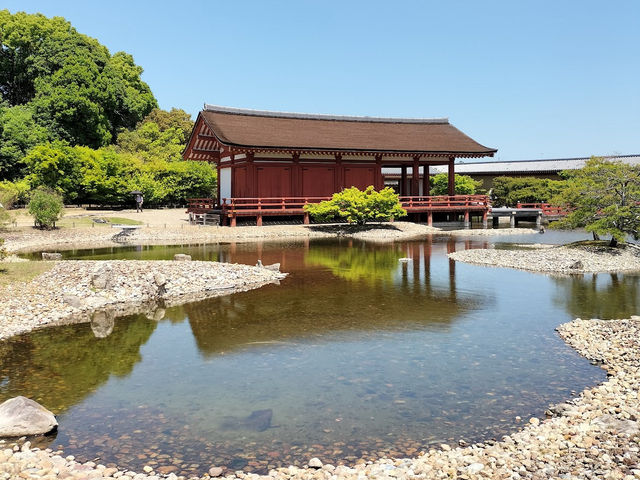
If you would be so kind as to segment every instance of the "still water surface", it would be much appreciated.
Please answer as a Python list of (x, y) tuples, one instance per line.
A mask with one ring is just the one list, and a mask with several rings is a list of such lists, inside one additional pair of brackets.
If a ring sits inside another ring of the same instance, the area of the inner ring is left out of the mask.
[[(638, 313), (638, 275), (596, 275), (553, 277), (514, 270), (481, 267), (449, 261), (447, 252), (468, 248), (488, 248), (492, 242), (570, 241), (573, 236), (550, 236), (518, 236), (493, 240), (436, 238), (390, 245), (374, 245), (342, 240), (284, 243), (133, 247), (65, 252), (67, 258), (110, 258), (169, 259), (176, 253), (188, 253), (198, 259), (254, 264), (259, 257), (266, 264), (280, 262), (288, 277), (279, 285), (175, 307), (156, 312), (155, 320), (139, 315), (118, 319), (110, 336), (98, 340), (88, 324), (46, 329), (0, 343), (0, 401), (19, 394), (36, 399), (60, 416), (57, 437), (43, 440), (81, 458), (141, 470), (142, 465), (174, 465), (176, 473), (202, 473), (213, 464), (261, 472), (279, 465), (302, 464), (313, 455), (334, 463), (386, 455), (409, 456), (434, 444), (497, 438), (517, 429), (516, 417), (542, 416), (546, 407), (604, 379), (604, 372), (577, 355), (556, 336), (554, 327), (577, 316), (615, 318)], [(400, 264), (401, 256), (413, 261)]]

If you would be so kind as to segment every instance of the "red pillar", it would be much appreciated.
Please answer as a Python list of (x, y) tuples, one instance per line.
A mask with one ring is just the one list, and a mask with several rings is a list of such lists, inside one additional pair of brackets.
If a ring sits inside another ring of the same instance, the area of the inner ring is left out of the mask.
[(400, 190), (400, 196), (406, 196), (407, 194), (406, 190), (407, 176), (407, 169), (406, 165), (402, 165), (401, 168)]
[(246, 155), (247, 161), (247, 180), (248, 192), (247, 197), (258, 197), (258, 190), (257, 183), (258, 183), (256, 166), (254, 163), (254, 153), (249, 151)]
[(448, 170), (448, 194), (451, 196), (455, 195), (455, 176), (454, 167), (455, 157), (449, 157)]
[(220, 183), (220, 160), (216, 163), (217, 175), (217, 184), (216, 205), (220, 206), (221, 202)]
[(292, 176), (292, 196), (297, 197), (302, 196), (302, 171), (301, 166), (299, 162), (300, 153), (293, 153), (292, 156), (293, 163)]
[(414, 156), (413, 159), (412, 173), (411, 194), (413, 196), (419, 196), (419, 156)]
[(384, 179), (382, 173), (382, 155), (376, 155), (375, 158), (376, 165), (375, 168), (375, 189), (378, 191), (384, 188)]
[(429, 165), (427, 164), (423, 166), (423, 196), (429, 196), (430, 194), (430, 184)]
[(345, 184), (344, 167), (342, 164), (342, 154), (335, 154), (336, 165), (335, 178), (335, 187), (334, 192), (338, 192), (342, 191), (345, 187), (344, 182)]

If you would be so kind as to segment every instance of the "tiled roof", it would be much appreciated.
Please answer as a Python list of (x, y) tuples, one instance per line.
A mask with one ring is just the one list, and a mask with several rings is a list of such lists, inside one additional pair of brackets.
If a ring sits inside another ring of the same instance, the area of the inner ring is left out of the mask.
[(335, 116), (260, 111), (205, 105), (204, 110), (200, 112), (196, 128), (201, 118), (220, 142), (225, 145), (240, 148), (322, 151), (418, 154), (445, 155), (464, 157), (492, 156), (497, 150), (479, 144), (449, 123), (447, 119), (414, 119)]

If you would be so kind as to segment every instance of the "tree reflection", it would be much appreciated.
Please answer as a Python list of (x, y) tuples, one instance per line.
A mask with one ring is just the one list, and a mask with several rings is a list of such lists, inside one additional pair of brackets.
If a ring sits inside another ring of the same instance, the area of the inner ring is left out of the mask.
[(638, 314), (638, 306), (640, 302), (640, 276), (635, 275), (611, 273), (613, 274), (595, 274), (583, 276), (554, 277), (554, 281), (558, 287), (553, 300), (555, 305), (565, 307), (572, 317), (609, 319), (624, 318)]
[(129, 375), (137, 363), (141, 360), (140, 347), (147, 342), (157, 323), (141, 315), (117, 320), (110, 335), (104, 338), (96, 338), (89, 323), (40, 330), (0, 342), (0, 401), (19, 395), (31, 398), (44, 405), (57, 415), (79, 402), (107, 381), (111, 375), (122, 377)]

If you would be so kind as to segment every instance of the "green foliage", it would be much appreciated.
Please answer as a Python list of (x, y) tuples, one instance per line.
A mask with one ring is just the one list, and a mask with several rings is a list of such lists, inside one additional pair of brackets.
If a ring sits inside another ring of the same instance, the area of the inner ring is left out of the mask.
[(16, 194), (13, 190), (5, 189), (0, 186), (0, 227), (3, 227), (9, 224), (13, 220), (13, 216), (11, 215), (10, 211), (16, 198)]
[(173, 108), (169, 112), (159, 109), (154, 109), (134, 130), (121, 132), (117, 140), (118, 151), (135, 154), (146, 161), (160, 160), (175, 161), (182, 161), (181, 153), (193, 127), (190, 115), (183, 110)]
[(0, 238), (0, 260), (2, 260), (7, 257), (7, 252), (5, 247), (4, 246), (4, 242), (5, 242), (4, 238)]
[(95, 39), (79, 33), (63, 17), (48, 18), (40, 14), (12, 13), (3, 9), (0, 13), (0, 94), (10, 107), (24, 105), (30, 110), (36, 123), (47, 132), (47, 137), (64, 140), (73, 145), (88, 145), (96, 148), (111, 143), (121, 129), (132, 128), (158, 104), (147, 85), (140, 79), (142, 69), (135, 64), (131, 56), (123, 52), (118, 52), (113, 55)]
[[(475, 180), (469, 176), (455, 174), (455, 195), (472, 195), (476, 193), (483, 183)], [(430, 181), (431, 183), (431, 195), (448, 195), (448, 174), (442, 173), (431, 177)]]
[(62, 198), (55, 192), (42, 188), (38, 188), (32, 193), (28, 208), (29, 214), (33, 216), (37, 226), (44, 228), (50, 228), (54, 227), (57, 220), (61, 217), (63, 205)]
[(20, 105), (9, 107), (0, 104), (0, 177), (12, 180), (24, 175), (25, 171), (24, 157), (31, 147), (47, 141), (50, 137), (49, 132), (43, 127), (35, 123), (31, 108), (25, 105)]
[(562, 180), (555, 180), (532, 177), (495, 177), (493, 184), (493, 204), (496, 206), (504, 206), (515, 207), (518, 202), (523, 203), (549, 203), (553, 197), (561, 193), (566, 186), (566, 182)]
[(12, 199), (12, 204), (26, 205), (28, 203), (31, 189), (31, 186), (28, 180), (26, 178), (18, 180), (12, 182), (7, 180), (0, 181), (0, 192), (6, 192), (6, 195)]
[(64, 196), (66, 201), (71, 202), (82, 196), (78, 190), (82, 179), (82, 168), (81, 161), (75, 148), (58, 142), (39, 145), (30, 150), (24, 161), (27, 166), (28, 180), (33, 188), (44, 187)]
[(387, 187), (376, 193), (372, 185), (362, 191), (355, 187), (348, 188), (338, 193), (334, 193), (331, 200), (321, 202), (317, 204), (309, 204), (304, 207), (316, 221), (327, 222), (338, 217), (346, 219), (349, 223), (364, 224), (368, 221), (387, 221), (404, 216), (408, 213), (402, 208), (397, 195), (391, 188)]
[(626, 164), (619, 161), (610, 161), (600, 158), (592, 157), (581, 170), (565, 173), (567, 180), (567, 188), (553, 199), (552, 203), (558, 205), (571, 212), (563, 219), (553, 224), (556, 228), (574, 228), (583, 227), (597, 235), (610, 235), (614, 246), (617, 241), (623, 242), (628, 234), (637, 240), (640, 235), (640, 167)]

